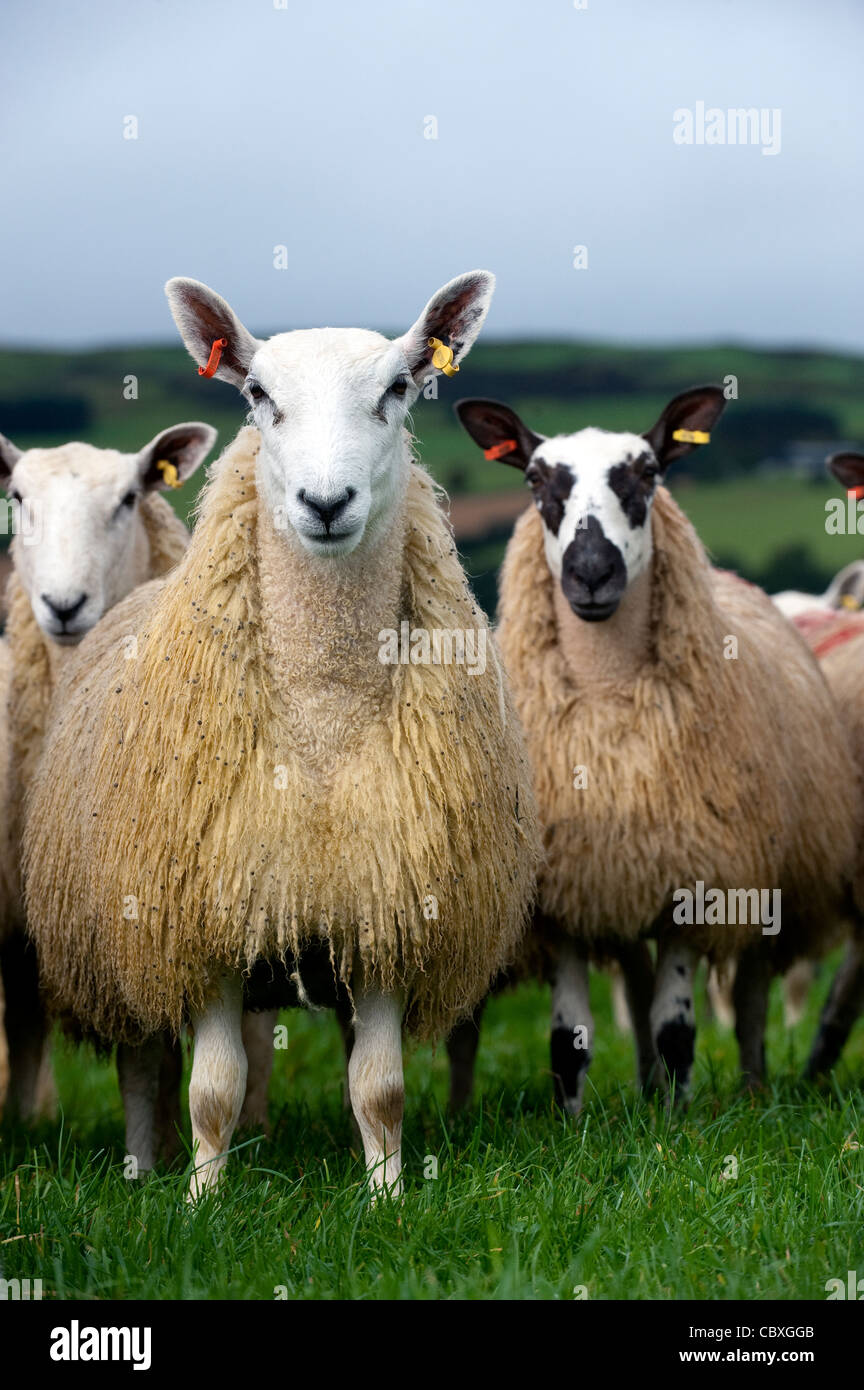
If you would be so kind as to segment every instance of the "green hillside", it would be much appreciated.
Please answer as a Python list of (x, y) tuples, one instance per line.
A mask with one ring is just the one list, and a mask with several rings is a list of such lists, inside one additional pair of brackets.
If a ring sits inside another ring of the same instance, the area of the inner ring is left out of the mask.
[[(669, 481), (716, 558), (771, 588), (822, 586), (838, 568), (864, 551), (857, 537), (828, 537), (824, 530), (824, 500), (838, 489), (826, 478), (813, 481), (783, 471), (765, 472), (765, 460), (782, 462), (791, 442), (864, 441), (864, 358), (808, 351), (762, 351), (738, 346), (631, 348), (607, 344), (552, 342), (492, 342), (476, 347), (455, 381), (439, 380), (440, 399), (419, 402), (413, 422), (424, 462), (451, 494), (493, 492), (521, 486), (518, 474), (504, 464), (487, 462), (455, 423), (451, 404), (462, 395), (489, 395), (509, 402), (541, 433), (556, 433), (594, 424), (610, 428), (645, 429), (672, 395), (692, 384), (737, 378), (738, 399), (731, 401), (711, 448), (690, 459)], [(74, 437), (133, 451), (165, 425), (187, 418), (204, 418), (218, 428), (223, 446), (243, 420), (242, 403), (231, 386), (201, 379), (182, 347), (134, 346), (71, 353), (0, 350), (0, 429), (22, 447), (59, 443)], [(489, 604), (506, 531), (465, 549), (483, 601)], [(181, 513), (188, 511), (201, 476), (174, 499)], [(124, 399), (129, 377), (137, 378), (137, 399)]]

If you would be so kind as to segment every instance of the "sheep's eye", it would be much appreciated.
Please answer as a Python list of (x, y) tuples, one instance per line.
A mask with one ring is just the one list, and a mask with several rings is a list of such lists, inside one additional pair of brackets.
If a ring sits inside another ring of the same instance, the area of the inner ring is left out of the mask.
[(643, 466), (641, 474), (643, 480), (652, 481), (659, 476), (659, 469), (657, 465), (649, 463)]
[(400, 377), (393, 382), (390, 388), (390, 392), (398, 397), (404, 397), (408, 388), (408, 382), (404, 377)]
[(120, 505), (127, 508), (131, 508), (134, 504), (138, 495), (136, 491), (129, 491), (122, 499)]
[(249, 384), (248, 391), (250, 398), (255, 402), (267, 399), (267, 394), (257, 381)]

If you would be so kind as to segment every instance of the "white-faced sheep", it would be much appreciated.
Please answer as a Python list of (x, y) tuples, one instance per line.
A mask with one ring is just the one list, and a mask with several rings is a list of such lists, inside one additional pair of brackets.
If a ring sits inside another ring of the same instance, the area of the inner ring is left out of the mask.
[[(8, 587), (8, 624), (0, 649), (0, 698), (7, 715), (0, 736), (2, 831), (0, 839), (0, 949), (6, 998), (5, 1029), (10, 1055), (10, 1103), (24, 1119), (52, 1110), (54, 1098), (47, 1018), (39, 996), (35, 954), (26, 941), (19, 874), (24, 796), (41, 752), (49, 706), (59, 673), (76, 645), (108, 609), (140, 583), (167, 572), (183, 555), (189, 534), (171, 507), (157, 494), (171, 482), (178, 485), (192, 474), (215, 442), (216, 432), (197, 421), (165, 429), (135, 455), (76, 442), (57, 447), (22, 450), (0, 435), (0, 483), (7, 491), (16, 525), (12, 548), (13, 568)], [(129, 1083), (134, 1077), (134, 1055), (118, 1059)]]
[(864, 560), (856, 560), (842, 568), (833, 578), (824, 593), (820, 595), (809, 595), (800, 591), (784, 591), (773, 595), (773, 601), (786, 618), (793, 619), (800, 614), (820, 609), (856, 611), (864, 607)]
[[(645, 436), (593, 428), (545, 439), (497, 402), (462, 400), (456, 410), (469, 434), (491, 457), (524, 470), (535, 503), (517, 524), (503, 563), (498, 638), (528, 743), (547, 858), (540, 874), (538, 936), (553, 959), (552, 1069), (565, 1108), (578, 1109), (594, 1036), (588, 993), (588, 957), (619, 957), (624, 971), (643, 1077), (650, 1066), (652, 1045), (680, 1095), (686, 1093), (694, 1054), (693, 969), (702, 954), (718, 960), (740, 951), (738, 1029), (743, 1071), (752, 1079), (762, 1075), (766, 972), (808, 949), (843, 903), (854, 851), (857, 787), (850, 786), (847, 752), (823, 681), (804, 643), (759, 589), (711, 567), (692, 526), (660, 483), (670, 463), (706, 440), (725, 403), (721, 389), (704, 386), (675, 397)], [(650, 934), (658, 939), (656, 983), (652, 996), (645, 958), (632, 952)], [(778, 935), (757, 909), (779, 891)]]
[[(295, 331), (259, 343), (218, 296), (195, 280), (172, 280), (166, 292), (191, 356), (243, 391), (258, 428), (244, 428), (211, 473), (187, 555), (167, 580), (146, 586), (115, 609), (79, 649), (77, 683), (52, 724), (30, 801), (25, 846), (28, 914), (50, 998), (108, 1038), (134, 1040), (193, 1021), (195, 1042), (189, 1107), (197, 1160), (190, 1195), (217, 1180), (238, 1117), (247, 1068), (239, 1036), (243, 1005), (353, 1002), (354, 1038), (348, 1082), (373, 1187), (399, 1188), (403, 1098), (401, 1025), (424, 1037), (443, 1034), (478, 1001), (521, 940), (534, 887), (538, 847), (529, 770), (507, 687), (429, 477), (414, 463), (405, 414), (438, 367), (457, 370), (483, 323), (494, 282), (486, 272), (471, 272), (444, 286), (400, 339), (348, 328)], [(484, 662), (429, 658), (436, 633), (474, 637)], [(119, 659), (118, 635), (137, 634), (137, 660)], [(138, 900), (138, 920), (123, 920), (126, 895)]]

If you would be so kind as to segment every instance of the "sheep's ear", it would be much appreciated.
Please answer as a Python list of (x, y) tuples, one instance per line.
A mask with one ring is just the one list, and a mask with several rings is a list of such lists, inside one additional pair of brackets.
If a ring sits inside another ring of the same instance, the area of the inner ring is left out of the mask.
[[(674, 460), (688, 453), (699, 444), (709, 442), (703, 438), (686, 438), (687, 435), (709, 435), (725, 406), (726, 400), (721, 387), (710, 385), (691, 389), (675, 397), (666, 407), (653, 427), (643, 435), (652, 448), (659, 463), (664, 467)], [(686, 437), (674, 438), (679, 432)]]
[(864, 486), (864, 455), (853, 452), (840, 452), (829, 457), (826, 462), (827, 469), (848, 489), (858, 488)]
[(400, 340), (412, 375), (419, 386), (428, 375), (437, 373), (441, 368), (431, 363), (435, 348), (430, 345), (430, 339), (436, 338), (447, 348), (452, 349), (452, 365), (456, 366), (466, 356), (480, 332), (488, 311), (495, 285), (495, 277), (488, 271), (476, 270), (457, 277), (444, 286), (432, 297), (415, 323)]
[(455, 403), (454, 410), (460, 422), (474, 441), (486, 452), (488, 457), (499, 460), (503, 463), (525, 470), (535, 449), (543, 442), (544, 436), (537, 435), (524, 424), (516, 413), (504, 404), (488, 399), (464, 399)]
[(0, 486), (4, 486), (9, 480), (15, 465), (22, 455), (21, 451), (7, 438), (0, 433)]
[(189, 422), (170, 427), (162, 431), (141, 450), (138, 456), (139, 475), (145, 491), (162, 490), (178, 487), (192, 475), (213, 447), (217, 436), (216, 430), (203, 422)]
[(260, 344), (247, 330), (224, 300), (207, 286), (193, 279), (177, 277), (166, 282), (165, 290), (173, 317), (188, 351), (201, 368), (207, 364), (215, 341), (224, 338), (227, 342), (221, 353), (219, 364), (213, 375), (242, 389), (251, 361)]

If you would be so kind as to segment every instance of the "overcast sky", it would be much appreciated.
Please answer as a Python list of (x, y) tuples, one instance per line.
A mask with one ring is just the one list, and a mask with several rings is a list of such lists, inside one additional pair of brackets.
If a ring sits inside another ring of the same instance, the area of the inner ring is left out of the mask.
[[(3, 0), (1, 39), (3, 188), (0, 341), (63, 346), (173, 337), (162, 286), (169, 275), (190, 274), (220, 290), (254, 331), (343, 323), (401, 331), (440, 283), (475, 265), (495, 270), (499, 285), (486, 330), (490, 336), (552, 335), (638, 342), (724, 339), (864, 348), (864, 298), (861, 293), (864, 4), (852, 0), (589, 0), (584, 10), (567, 0), (278, 0), (170, 0)], [(763, 155), (761, 145), (675, 143), (673, 112), (752, 107), (780, 115), (779, 153)], [(587, 246), (587, 269), (573, 269), (574, 246)], [(287, 247), (287, 269), (274, 269), (274, 247)], [(124, 139), (124, 118), (136, 118), (138, 139)]]

